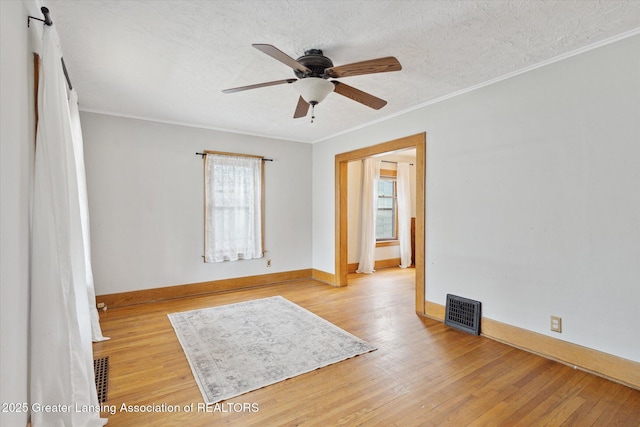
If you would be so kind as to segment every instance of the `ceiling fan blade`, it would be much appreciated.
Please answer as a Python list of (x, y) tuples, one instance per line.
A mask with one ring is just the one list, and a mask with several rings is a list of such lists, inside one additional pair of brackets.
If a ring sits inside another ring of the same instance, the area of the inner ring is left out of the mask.
[(372, 108), (378, 110), (385, 106), (388, 102), (379, 98), (338, 81), (331, 81), (335, 86), (334, 91), (339, 94), (351, 99), (362, 104)]
[(385, 72), (398, 71), (402, 69), (401, 65), (395, 57), (385, 57), (376, 59), (353, 63), (325, 69), (324, 73), (333, 78), (347, 77), (366, 74), (381, 73)]
[(226, 89), (221, 92), (225, 93), (233, 93), (253, 89), (270, 86), (291, 83), (297, 82), (297, 79), (293, 78), (292, 79), (288, 79), (269, 82), (262, 83), (234, 88)]
[(301, 118), (306, 116), (308, 112), (309, 108), (309, 105), (300, 95), (296, 109), (294, 114), (294, 118)]
[(295, 70), (305, 74), (313, 72), (311, 70), (294, 59), (285, 53), (273, 46), (268, 44), (252, 44), (253, 47), (281, 62)]

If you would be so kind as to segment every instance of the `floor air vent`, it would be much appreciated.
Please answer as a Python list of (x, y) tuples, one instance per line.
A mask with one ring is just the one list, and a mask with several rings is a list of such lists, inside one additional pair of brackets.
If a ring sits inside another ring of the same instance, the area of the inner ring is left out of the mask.
[(105, 403), (107, 399), (108, 381), (109, 359), (108, 357), (103, 357), (105, 358), (94, 359), (94, 369), (95, 381), (98, 397), (99, 403)]
[(447, 293), (445, 319), (445, 324), (460, 330), (476, 335), (480, 335), (480, 326), (481, 306), (481, 302), (449, 294)]

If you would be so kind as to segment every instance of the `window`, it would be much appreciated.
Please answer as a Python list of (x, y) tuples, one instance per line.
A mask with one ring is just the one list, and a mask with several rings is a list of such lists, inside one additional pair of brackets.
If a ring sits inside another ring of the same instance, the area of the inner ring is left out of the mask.
[(379, 180), (378, 189), (377, 211), (376, 220), (376, 241), (394, 240), (397, 239), (397, 194), (396, 177), (381, 176)]
[(219, 262), (245, 259), (262, 258), (263, 252), (263, 162), (262, 157), (210, 152), (206, 152), (205, 167), (205, 262)]

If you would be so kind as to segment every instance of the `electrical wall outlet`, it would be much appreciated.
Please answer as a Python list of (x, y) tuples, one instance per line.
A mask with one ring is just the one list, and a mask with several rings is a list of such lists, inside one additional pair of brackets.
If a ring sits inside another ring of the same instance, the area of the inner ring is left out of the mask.
[(551, 316), (551, 320), (550, 327), (551, 331), (561, 333), (562, 331), (562, 318), (560, 317), (555, 316)]
[(267, 267), (271, 267), (271, 259), (267, 259), (267, 263), (266, 265)]
[(103, 302), (99, 302), (101, 303), (97, 303), (97, 308), (99, 309), (103, 309), (105, 307), (105, 303)]

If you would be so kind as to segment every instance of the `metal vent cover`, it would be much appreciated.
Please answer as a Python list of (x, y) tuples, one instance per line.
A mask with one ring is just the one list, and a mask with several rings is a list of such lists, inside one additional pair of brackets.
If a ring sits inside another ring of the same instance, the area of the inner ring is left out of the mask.
[(105, 403), (107, 399), (108, 383), (109, 357), (103, 357), (105, 358), (94, 359), (94, 369), (95, 381), (98, 398), (98, 403)]
[(476, 335), (480, 335), (481, 302), (449, 294), (447, 293), (445, 319), (445, 324), (454, 328)]

